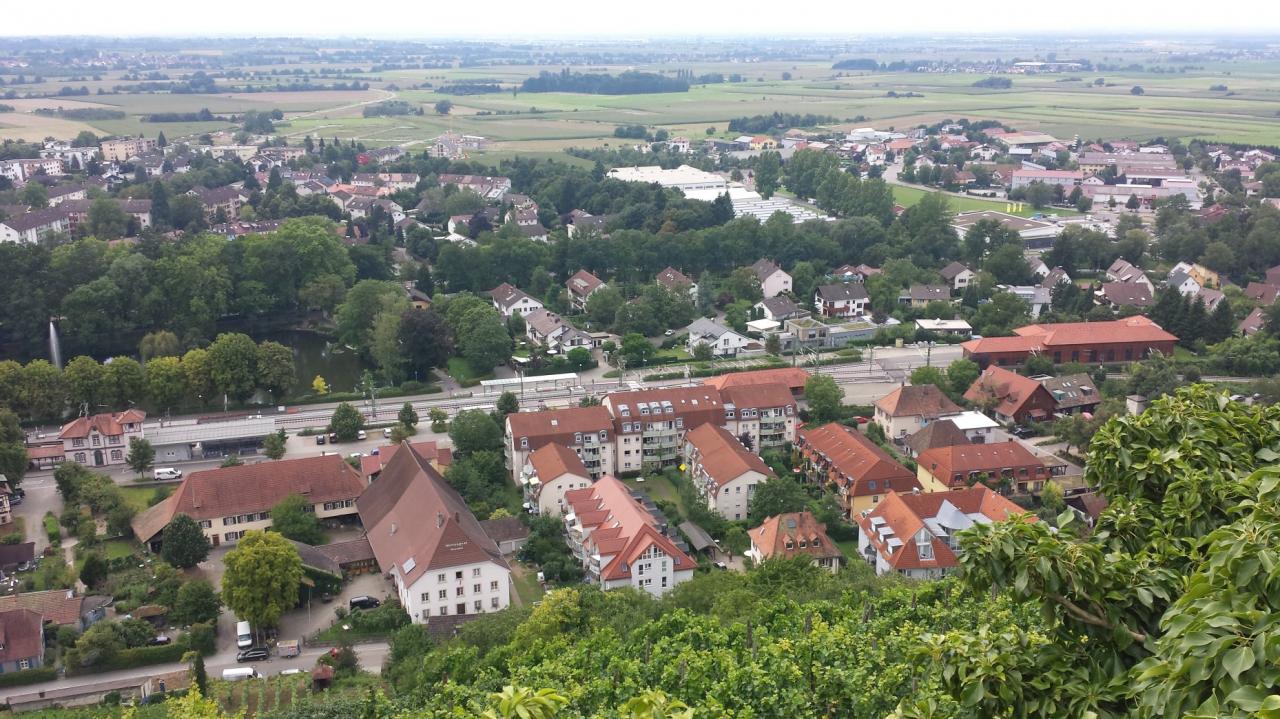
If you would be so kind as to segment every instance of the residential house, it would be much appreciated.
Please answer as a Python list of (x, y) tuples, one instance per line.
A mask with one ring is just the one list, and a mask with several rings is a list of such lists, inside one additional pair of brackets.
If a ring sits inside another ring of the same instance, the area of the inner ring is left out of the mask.
[(686, 432), (702, 424), (724, 422), (725, 410), (720, 392), (707, 385), (689, 387), (669, 387), (610, 393), (603, 399), (603, 406), (612, 417), (616, 438), (616, 470), (622, 474), (679, 464), (684, 445), (683, 439)]
[(808, 481), (837, 490), (837, 500), (848, 517), (875, 506), (889, 490), (911, 491), (920, 488), (920, 483), (912, 472), (892, 458), (886, 451), (864, 436), (858, 430), (836, 423), (830, 423), (816, 428), (799, 430), (794, 449), (800, 460), (800, 466)]
[(587, 333), (577, 329), (558, 315), (541, 307), (525, 316), (526, 336), (531, 342), (555, 352), (566, 351), (575, 347), (591, 347), (594, 343), (593, 338)]
[(622, 587), (631, 587), (660, 597), (677, 585), (692, 578), (697, 564), (667, 536), (665, 520), (658, 520), (656, 507), (651, 509), (634, 496), (626, 485), (612, 476), (605, 476), (590, 487), (567, 492), (566, 499), (572, 510), (564, 516), (567, 540), (574, 554), (583, 564), (588, 580), (606, 590)]
[(45, 650), (43, 618), (39, 612), (31, 609), (18, 608), (0, 611), (0, 675), (36, 668), (43, 666)]
[(1141, 269), (1133, 265), (1122, 258), (1117, 258), (1107, 270), (1106, 275), (1108, 279), (1114, 282), (1132, 282), (1141, 283), (1147, 285), (1150, 290), (1154, 291), (1154, 285)]
[(1054, 267), (1044, 276), (1039, 284), (1040, 286), (1051, 290), (1061, 284), (1068, 283), (1072, 281), (1070, 277), (1062, 267)]
[(137, 539), (158, 552), (164, 528), (180, 513), (197, 520), (212, 545), (234, 544), (249, 530), (267, 530), (271, 525), (271, 509), (285, 498), (295, 494), (303, 497), (308, 511), (313, 512), (318, 519), (336, 523), (354, 521), (356, 517), (356, 500), (366, 485), (359, 472), (336, 454), (241, 465), (193, 472), (185, 477), (175, 492), (163, 501), (136, 515), (131, 523)]
[(764, 298), (770, 298), (786, 292), (792, 292), (792, 277), (771, 260), (762, 258), (749, 267), (759, 281)]
[(866, 315), (870, 302), (869, 296), (863, 284), (859, 283), (839, 283), (819, 286), (815, 291), (814, 305), (823, 316), (832, 317), (854, 317)]
[(1249, 315), (1239, 322), (1236, 329), (1243, 334), (1247, 336), (1252, 335), (1261, 330), (1266, 324), (1267, 319), (1266, 314), (1263, 308), (1259, 307), (1253, 309)]
[(1050, 308), (1052, 296), (1051, 288), (1040, 285), (997, 285), (997, 290), (1013, 294), (1028, 305), (1029, 313), (1032, 318), (1039, 317), (1041, 313)]
[(1208, 288), (1201, 288), (1192, 299), (1192, 301), (1200, 301), (1204, 303), (1206, 311), (1211, 313), (1215, 310), (1219, 303), (1225, 299), (1225, 293), (1219, 290)]
[(61, 208), (52, 207), (22, 213), (0, 220), (0, 242), (7, 242), (25, 244), (36, 244), (56, 233), (65, 233), (69, 231), (65, 212)]
[(802, 308), (788, 297), (780, 295), (762, 300), (754, 305), (753, 309), (758, 310), (766, 319), (781, 323), (789, 319), (809, 316), (809, 311)]
[(1220, 288), (1222, 284), (1220, 274), (1198, 263), (1179, 262), (1171, 268), (1170, 275), (1176, 272), (1181, 272), (1186, 274), (1192, 278), (1200, 287), (1209, 288)]
[(70, 200), (81, 200), (86, 199), (86, 189), (84, 185), (80, 184), (71, 184), (67, 185), (59, 185), (48, 189), (47, 195), (47, 199), (49, 206), (56, 206), (65, 201)]
[(791, 390), (781, 382), (732, 385), (719, 390), (724, 411), (723, 426), (735, 437), (746, 438), (749, 447), (761, 452), (768, 449), (783, 447), (795, 440), (797, 407)]
[(1202, 284), (1185, 271), (1175, 269), (1168, 274), (1165, 283), (1166, 287), (1174, 288), (1182, 295), (1188, 297), (1192, 297), (1202, 289)]
[(757, 563), (776, 557), (791, 559), (800, 556), (811, 556), (814, 565), (835, 574), (839, 569), (843, 556), (839, 548), (825, 533), (826, 525), (821, 523), (808, 511), (777, 515), (767, 518), (760, 526), (747, 531), (752, 543), (746, 555)]
[(501, 202), (510, 191), (512, 186), (511, 180), (506, 177), (499, 177), (451, 174), (445, 173), (438, 176), (439, 186), (454, 185), (461, 190), (471, 191), (487, 201), (496, 202)]
[(524, 509), (536, 515), (562, 516), (568, 509), (564, 496), (568, 491), (586, 488), (595, 481), (576, 452), (561, 444), (549, 443), (530, 453), (519, 478), (524, 494)]
[(978, 407), (989, 408), (997, 420), (1007, 424), (1021, 424), (1031, 421), (1045, 421), (1052, 418), (1056, 410), (1056, 403), (1052, 394), (1039, 382), (998, 366), (993, 365), (987, 367), (965, 393), (964, 398)]
[(390, 575), (401, 605), (414, 623), (429, 624), (432, 617), (479, 615), (508, 608), (512, 589), (510, 568), (496, 542), (487, 535), (463, 499), (432, 465), (406, 444), (392, 459), (377, 482), (367, 487), (357, 502), (358, 513), (382, 573)]
[(604, 282), (591, 273), (585, 270), (579, 270), (565, 282), (571, 305), (581, 311), (585, 311), (587, 301), (593, 293), (606, 286)]
[(901, 438), (914, 433), (936, 419), (961, 412), (962, 408), (955, 404), (935, 384), (925, 384), (900, 387), (874, 402), (874, 420), (889, 438)]
[(746, 518), (756, 486), (776, 476), (760, 457), (744, 446), (741, 440), (722, 427), (707, 422), (685, 434), (685, 458), (690, 478), (709, 510), (729, 520), (741, 520)]
[(919, 430), (905, 438), (902, 443), (909, 457), (915, 458), (924, 451), (938, 447), (944, 447), (970, 443), (967, 435), (953, 422), (947, 418), (943, 418), (929, 423)]
[(1256, 302), (1261, 306), (1268, 307), (1276, 303), (1277, 296), (1280, 296), (1280, 286), (1257, 282), (1250, 282), (1243, 293), (1246, 297)]
[(1040, 256), (1029, 256), (1025, 258), (1031, 273), (1039, 278), (1044, 278), (1049, 274), (1050, 269)]
[(698, 284), (692, 279), (673, 267), (669, 266), (656, 275), (656, 282), (660, 285), (673, 292), (687, 294), (692, 302), (696, 303), (698, 295)]
[(870, 277), (880, 273), (881, 270), (865, 264), (852, 265), (847, 264), (839, 267), (832, 271), (828, 276), (832, 279), (844, 282), (863, 282)]
[(245, 201), (239, 189), (229, 186), (210, 189), (199, 185), (187, 193), (199, 200), (203, 208), (206, 220), (211, 223), (222, 219), (233, 220), (238, 218), (239, 212)]
[(913, 308), (920, 309), (924, 308), (932, 301), (951, 302), (951, 291), (948, 286), (936, 285), (926, 285), (914, 284), (908, 290), (900, 294), (898, 299), (901, 304), (909, 305)]
[(22, 592), (0, 596), (0, 612), (9, 612), (21, 609), (32, 611), (40, 615), (45, 625), (55, 627), (67, 626), (81, 632), (106, 617), (107, 605), (112, 601), (112, 597), (98, 596), (79, 596), (71, 589), (54, 589), (52, 590)]
[(1078, 373), (1053, 377), (1036, 378), (1055, 400), (1055, 413), (1064, 415), (1085, 412), (1093, 412), (1102, 401), (1102, 397), (1093, 380), (1087, 374)]
[(97, 467), (124, 464), (130, 440), (134, 438), (143, 438), (143, 424), (146, 414), (140, 410), (130, 409), (120, 413), (106, 413), (80, 417), (63, 425), (59, 433), (66, 459), (83, 465)]
[[(363, 455), (360, 459), (360, 472), (366, 483), (371, 483), (376, 480), (394, 455), (403, 446), (403, 443), (383, 445), (377, 449), (375, 453)], [(446, 472), (452, 461), (452, 449), (448, 447), (439, 447), (436, 441), (420, 441), (411, 443), (415, 452), (433, 466), (436, 470), (442, 474)]]
[(1060, 461), (1049, 458), (1041, 459), (1015, 440), (983, 444), (972, 444), (930, 449), (922, 453), (917, 459), (918, 482), (928, 492), (943, 492), (968, 487), (980, 483), (999, 488), (1002, 493), (1010, 492), (1038, 494), (1051, 477), (1064, 472), (1065, 466)]
[(536, 310), (544, 309), (543, 303), (508, 283), (503, 283), (489, 292), (493, 305), (499, 312), (504, 320), (508, 319), (513, 315), (525, 317)]
[(687, 335), (687, 350), (691, 355), (695, 354), (699, 345), (707, 345), (711, 350), (712, 355), (716, 357), (733, 357), (752, 344), (752, 340), (738, 333), (714, 320), (700, 317), (694, 320), (686, 329)]
[(512, 413), (506, 416), (504, 436), (506, 467), (516, 474), (527, 464), (530, 453), (548, 444), (561, 444), (577, 452), (592, 479), (614, 472), (615, 445), (614, 440), (614, 419), (604, 406), (594, 406)]
[[(859, 531), (859, 554), (881, 575), (896, 572), (911, 579), (934, 579), (954, 571), (958, 565), (957, 556), (960, 550), (959, 532), (980, 524), (988, 524), (1024, 514), (1025, 510), (999, 494), (983, 486), (975, 486), (944, 493), (909, 494), (893, 492), (876, 508), (855, 518)], [(1036, 521), (1033, 515), (1025, 521)]]
[[(1148, 285), (1135, 282), (1108, 282), (1102, 284), (1101, 288), (1095, 292), (1097, 302), (1114, 310), (1119, 310), (1127, 308), (1135, 308), (1144, 309), (1152, 307), (1155, 303), (1151, 289)], [(1190, 294), (1195, 294), (1198, 288)], [(1190, 281), (1189, 277), (1185, 278)]]
[(962, 343), (964, 356), (983, 365), (1021, 365), (1032, 352), (1040, 352), (1051, 358), (1055, 364), (1070, 362), (1092, 363), (1142, 360), (1152, 352), (1172, 354), (1177, 338), (1145, 316), (1136, 316), (1112, 321), (1034, 324), (1014, 329), (1013, 337), (986, 337)]
[(949, 264), (940, 270), (940, 275), (954, 291), (963, 291), (976, 276), (975, 272), (960, 262), (953, 261)]
[(995, 432), (1001, 425), (982, 412), (974, 410), (968, 410), (955, 415), (949, 416), (944, 419), (956, 426), (968, 439), (969, 443), (981, 444), (990, 442), (996, 437)]

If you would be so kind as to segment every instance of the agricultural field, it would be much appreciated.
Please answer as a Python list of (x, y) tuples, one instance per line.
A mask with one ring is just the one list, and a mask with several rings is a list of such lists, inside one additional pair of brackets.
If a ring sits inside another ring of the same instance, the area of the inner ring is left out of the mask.
[[(1030, 217), (1037, 214), (1050, 213), (1060, 215), (1079, 215), (1076, 211), (1057, 207), (1047, 210), (1038, 210), (1023, 202), (1023, 209), (1009, 209), (1010, 203), (1004, 200), (948, 195), (947, 200), (952, 210), (959, 212), (981, 211), (985, 210), (1003, 212), (1024, 217)], [(916, 204), (928, 194), (933, 194), (935, 190), (897, 185), (893, 185), (891, 189), (896, 203), (908, 207)]]

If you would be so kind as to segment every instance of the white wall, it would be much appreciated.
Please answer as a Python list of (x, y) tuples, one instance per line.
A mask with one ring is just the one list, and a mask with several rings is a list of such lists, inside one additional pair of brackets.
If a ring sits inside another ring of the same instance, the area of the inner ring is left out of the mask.
[[(509, 606), (511, 588), (510, 571), (496, 563), (486, 561), (441, 569), (429, 569), (409, 587), (402, 586), (398, 566), (392, 573), (398, 596), (413, 622), (421, 624), (444, 613), (450, 616), (458, 614), (458, 603), (465, 603), (465, 614), (477, 614), (501, 611)], [(446, 594), (444, 599), (439, 598), (442, 591)], [(480, 604), (476, 610), (477, 600)]]

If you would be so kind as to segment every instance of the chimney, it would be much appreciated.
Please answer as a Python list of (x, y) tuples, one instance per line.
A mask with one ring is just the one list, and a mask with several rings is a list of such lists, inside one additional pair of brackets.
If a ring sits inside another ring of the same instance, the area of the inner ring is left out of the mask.
[(394, 535), (397, 531), (397, 527), (396, 523), (392, 523), (390, 526), (389, 531), (390, 535)]
[(443, 527), (445, 520), (445, 514), (437, 512), (436, 521), (438, 528)]

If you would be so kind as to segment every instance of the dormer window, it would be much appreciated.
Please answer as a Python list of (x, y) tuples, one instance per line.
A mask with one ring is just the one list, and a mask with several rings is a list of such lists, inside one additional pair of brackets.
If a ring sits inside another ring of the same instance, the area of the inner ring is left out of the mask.
[(730, 408), (726, 408), (725, 414), (727, 419), (735, 419), (735, 410)]
[(526, 437), (520, 437), (520, 447), (523, 449), (527, 449), (529, 445), (528, 438)]
[(582, 433), (578, 432), (580, 433), (575, 433), (574, 438), (574, 443), (577, 444), (581, 444), (582, 442)]
[(785, 540), (785, 545), (784, 545), (787, 550), (791, 550), (794, 549), (794, 542), (789, 538)]

